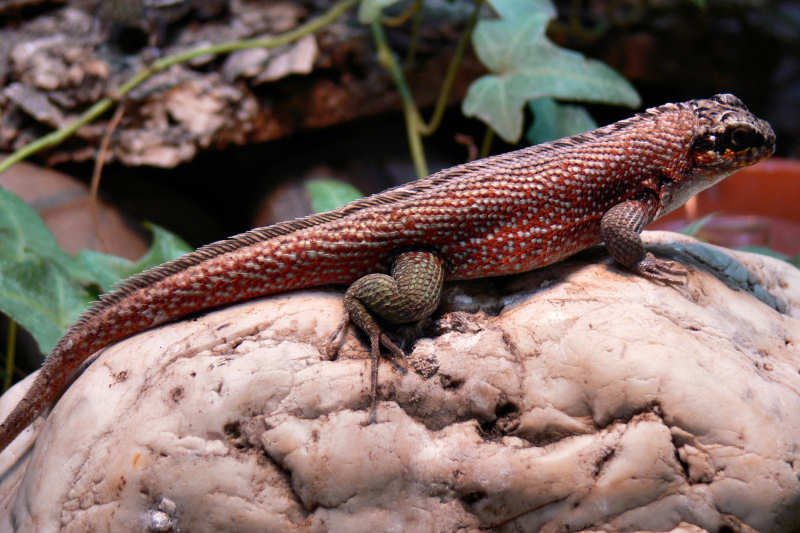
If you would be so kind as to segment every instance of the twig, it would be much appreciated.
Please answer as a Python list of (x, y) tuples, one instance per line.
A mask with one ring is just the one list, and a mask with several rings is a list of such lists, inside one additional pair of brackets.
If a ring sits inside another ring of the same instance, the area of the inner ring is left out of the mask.
[(312, 33), (336, 19), (354, 5), (359, 0), (341, 0), (323, 15), (289, 32), (273, 37), (262, 39), (241, 40), (198, 48), (162, 58), (154, 63), (148, 68), (137, 73), (127, 82), (118, 88), (111, 96), (104, 98), (96, 103), (71, 124), (42, 137), (16, 151), (0, 163), (0, 174), (14, 164), (45, 148), (56, 146), (71, 136), (83, 126), (90, 123), (108, 110), (113, 104), (150, 77), (174, 65), (205, 55), (220, 55), (243, 49), (258, 48), (272, 48), (293, 42), (304, 36)]
[(16, 339), (17, 323), (8, 316), (7, 346), (6, 349), (6, 364), (3, 388), (4, 391), (8, 390), (11, 386), (15, 364), (15, 355)]
[(467, 150), (467, 157), (466, 162), (470, 162), (478, 158), (478, 149), (472, 136), (461, 133), (456, 133), (454, 136), (454, 141), (465, 146)]
[(123, 99), (118, 105), (106, 128), (106, 131), (101, 141), (100, 147), (95, 162), (90, 189), (90, 210), (94, 225), (95, 234), (103, 250), (108, 253), (109, 249), (100, 231), (100, 224), (98, 212), (99, 203), (98, 196), (99, 185), (103, 168), (108, 151), (112, 135), (118, 126), (124, 114), (125, 108), (125, 104)]

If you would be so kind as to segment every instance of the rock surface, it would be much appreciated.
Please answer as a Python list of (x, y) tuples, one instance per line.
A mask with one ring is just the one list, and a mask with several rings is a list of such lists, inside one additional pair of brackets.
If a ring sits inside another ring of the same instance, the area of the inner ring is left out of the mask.
[[(648, 235), (658, 254), (668, 253), (690, 266), (686, 288), (661, 287), (617, 269), (603, 252), (591, 251), (556, 266), (525, 275), (449, 286), (443, 307), (447, 311), (415, 345), (407, 360), (415, 370), (404, 374), (382, 362), (378, 423), (366, 426), (369, 365), (361, 338), (349, 334), (337, 361), (325, 360), (323, 346), (343, 314), (339, 291), (294, 292), (230, 307), (147, 332), (105, 349), (65, 394), (47, 420), (26, 431), (0, 458), (0, 531), (259, 531), (501, 531), (706, 531), (763, 532), (796, 531), (800, 507), (800, 271), (769, 257), (726, 251), (670, 234)], [(29, 379), (2, 398), (0, 412), (8, 412)]]

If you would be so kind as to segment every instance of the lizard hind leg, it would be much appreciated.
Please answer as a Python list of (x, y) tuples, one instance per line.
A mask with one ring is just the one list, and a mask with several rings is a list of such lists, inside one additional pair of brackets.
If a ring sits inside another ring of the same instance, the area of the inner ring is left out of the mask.
[(417, 322), (431, 315), (438, 306), (444, 278), (444, 270), (441, 258), (433, 253), (425, 251), (413, 251), (400, 254), (394, 261), (390, 275), (382, 274), (370, 274), (358, 279), (347, 289), (344, 299), (344, 306), (349, 320), (361, 329), (370, 339), (371, 370), (371, 387), (370, 391), (371, 407), (369, 422), (375, 422), (377, 399), (378, 368), (382, 344), (398, 360), (402, 360), (404, 353), (383, 332), (375, 316), (391, 324), (400, 324)]

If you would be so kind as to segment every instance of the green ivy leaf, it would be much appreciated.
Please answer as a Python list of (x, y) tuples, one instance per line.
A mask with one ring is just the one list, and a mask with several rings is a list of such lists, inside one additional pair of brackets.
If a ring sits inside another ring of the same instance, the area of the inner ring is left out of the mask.
[(307, 182), (306, 187), (311, 199), (312, 209), (315, 213), (325, 212), (339, 207), (363, 196), (353, 185), (334, 179), (314, 179)]
[(792, 256), (787, 255), (767, 247), (756, 245), (746, 245), (735, 248), (738, 250), (765, 255), (783, 260), (800, 269), (800, 254), (796, 254)]
[(133, 275), (181, 256), (192, 251), (191, 247), (183, 240), (158, 225), (146, 222), (144, 226), (151, 230), (153, 237), (150, 249), (140, 260), (136, 262), (117, 256), (86, 249), (79, 251), (75, 258), (88, 278), (88, 282), (98, 285), (104, 292), (108, 292), (120, 281)]
[(143, 225), (152, 232), (153, 238), (150, 249), (142, 258), (134, 264), (132, 269), (126, 276), (126, 277), (161, 264), (193, 251), (191, 246), (178, 236), (155, 224), (147, 222)]
[(33, 335), (43, 353), (48, 353), (70, 325), (74, 323), (98, 292), (92, 286), (108, 290), (122, 278), (174, 258), (191, 250), (185, 242), (160, 227), (153, 225), (148, 226), (153, 232), (153, 243), (147, 254), (137, 263), (118, 257), (82, 249), (74, 258), (62, 250), (35, 210), (11, 192), (0, 188), (0, 311), (6, 314)]
[(529, 142), (534, 145), (562, 138), (579, 134), (598, 127), (584, 106), (561, 104), (550, 98), (543, 98), (529, 102), (529, 107), (534, 114), (534, 121), (526, 136)]
[(358, 18), (360, 23), (365, 24), (371, 23), (379, 17), (383, 9), (400, 1), (401, 0), (362, 0), (359, 7)]
[(742, 251), (764, 255), (782, 260), (789, 262), (792, 258), (787, 255), (771, 249), (767, 247), (758, 245), (744, 245), (736, 248), (737, 250)]
[(48, 353), (65, 331), (88, 305), (91, 299), (80, 283), (77, 282), (55, 263), (40, 257), (27, 257), (23, 260), (10, 262), (6, 260), (0, 261), (0, 310), (18, 323), (33, 335), (42, 353)]
[(522, 134), (524, 104), (528, 101), (546, 97), (621, 105), (635, 107), (640, 104), (640, 99), (634, 88), (614, 70), (600, 62), (586, 58), (579, 53), (556, 46), (545, 37), (545, 30), (555, 11), (549, 0), (491, 0), (492, 7), (502, 17), (498, 20), (482, 20), (477, 24), (472, 37), (475, 50), (480, 59), (493, 73), (482, 77), (472, 83), (462, 104), (464, 115), (478, 117), (489, 125), (508, 142), (517, 142)]
[(124, 278), (131, 269), (133, 262), (125, 258), (95, 251), (87, 249), (82, 249), (76, 255), (76, 260), (81, 267), (85, 282), (89, 285), (94, 285), (101, 290), (91, 290), (91, 294), (95, 299), (103, 292), (108, 292), (120, 279)]
[(54, 345), (65, 329), (74, 321), (89, 302), (89, 296), (76, 276), (80, 269), (73, 258), (61, 249), (37, 213), (23, 201), (11, 192), (0, 188), (0, 311), (11, 317), (33, 335), (42, 351), (46, 353)]
[(36, 211), (18, 197), (4, 188), (0, 188), (0, 260), (11, 262), (20, 262), (37, 258), (45, 258), (68, 270), (72, 268), (72, 258), (62, 250)]
[(718, 216), (718, 212), (714, 212), (704, 216), (696, 221), (692, 222), (679, 230), (679, 233), (694, 237), (697, 236), (698, 232), (702, 230), (703, 227), (713, 219)]
[(783, 254), (780, 252), (771, 248), (767, 248), (766, 246), (759, 246), (755, 244), (749, 244), (744, 246), (737, 246), (736, 249), (745, 252), (750, 252), (756, 254), (767, 255), (785, 261), (795, 267), (800, 268), (800, 254), (790, 255)]
[(547, 17), (548, 20), (554, 18), (557, 14), (556, 10), (551, 0), (490, 0), (490, 3), (495, 11), (500, 17), (509, 19), (528, 16), (533, 13), (541, 14)]

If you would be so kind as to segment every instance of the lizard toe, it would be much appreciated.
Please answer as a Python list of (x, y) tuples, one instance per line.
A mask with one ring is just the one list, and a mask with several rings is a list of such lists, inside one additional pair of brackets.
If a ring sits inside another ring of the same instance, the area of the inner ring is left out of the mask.
[(645, 257), (634, 266), (634, 271), (646, 278), (654, 282), (669, 286), (684, 286), (688, 277), (688, 270), (682, 265), (676, 262), (657, 258), (651, 253), (647, 253)]

